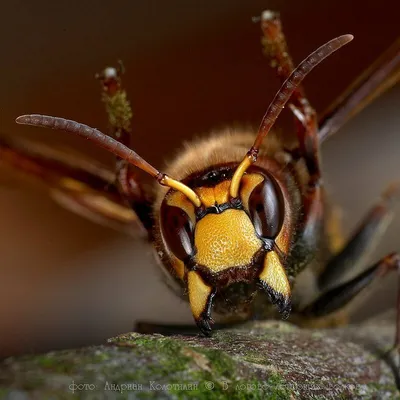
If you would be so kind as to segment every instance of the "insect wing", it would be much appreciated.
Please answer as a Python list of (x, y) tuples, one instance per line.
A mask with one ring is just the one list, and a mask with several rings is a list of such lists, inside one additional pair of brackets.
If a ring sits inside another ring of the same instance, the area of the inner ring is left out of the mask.
[(52, 197), (64, 207), (97, 223), (111, 227), (115, 229), (136, 235), (140, 232), (144, 232), (143, 226), (135, 213), (120, 194), (115, 184), (115, 174), (100, 164), (86, 159), (81, 155), (70, 149), (66, 150), (51, 148), (45, 145), (23, 140), (13, 140), (0, 136), (0, 163), (1, 169), (11, 170), (29, 179), (39, 182), (47, 187)]

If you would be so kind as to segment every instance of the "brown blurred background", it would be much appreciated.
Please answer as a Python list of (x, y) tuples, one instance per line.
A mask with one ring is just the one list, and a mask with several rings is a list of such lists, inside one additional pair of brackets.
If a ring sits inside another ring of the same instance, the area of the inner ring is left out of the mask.
[[(152, 1), (15, 1), (2, 4), (2, 22), (0, 26), (1, 71), (0, 110), (1, 134), (30, 137), (46, 143), (78, 147), (82, 152), (112, 165), (112, 157), (78, 138), (62, 133), (15, 126), (14, 117), (24, 113), (42, 113), (72, 118), (97, 127), (106, 127), (106, 121), (99, 98), (99, 85), (93, 74), (122, 58), (126, 67), (125, 83), (134, 109), (135, 150), (157, 167), (162, 167), (163, 159), (172, 157), (182, 141), (215, 128), (237, 123), (257, 125), (279, 85), (261, 54), (259, 25), (251, 23), (251, 18), (267, 8), (280, 11), (293, 58), (298, 62), (319, 45), (339, 34), (350, 33), (355, 35), (355, 41), (315, 70), (305, 83), (308, 95), (314, 106), (321, 111), (367, 66), (397, 38), (400, 5), (392, 0), (371, 1), (364, 0), (324, 2), (311, 0), (293, 1)], [(0, 230), (0, 356), (100, 342), (112, 335), (131, 330), (135, 319), (177, 322), (192, 320), (188, 307), (177, 299), (163, 286), (155, 269), (150, 247), (66, 211), (49, 199), (44, 190), (22, 182), (12, 175), (0, 175), (3, 185), (0, 189), (0, 207), (2, 214)], [(400, 86), (393, 89), (357, 117), (323, 146), (325, 177), (334, 198), (344, 209), (345, 233), (349, 232), (388, 183), (400, 178), (399, 138), (400, 118)], [(369, 303), (358, 310), (359, 319), (383, 310), (395, 303), (395, 279), (393, 275), (382, 282), (369, 299)], [(400, 247), (400, 214), (370, 261)], [(286, 114), (279, 122), (280, 127), (291, 127)]]

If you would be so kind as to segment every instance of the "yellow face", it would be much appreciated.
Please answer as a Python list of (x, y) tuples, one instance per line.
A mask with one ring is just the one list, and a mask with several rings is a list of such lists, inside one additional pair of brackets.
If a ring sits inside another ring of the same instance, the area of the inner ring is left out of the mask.
[[(219, 272), (234, 267), (249, 265), (252, 261), (255, 255), (262, 248), (262, 242), (257, 235), (253, 225), (248, 215), (244, 210), (230, 208), (218, 214), (213, 213), (209, 213), (197, 222), (194, 233), (194, 244), (197, 251), (194, 257), (195, 262), (207, 268), (214, 273)], [(227, 203), (229, 199), (229, 194), (230, 180), (226, 180), (213, 187), (201, 187), (195, 190), (206, 208), (217, 207)], [(264, 179), (261, 175), (248, 176), (248, 179), (243, 183), (246, 186), (259, 184)]]
[(235, 277), (235, 282), (244, 281), (250, 276), (255, 277), (261, 285), (274, 298), (281, 298), (286, 304), (290, 297), (290, 287), (283, 264), (282, 256), (287, 250), (287, 237), (284, 227), (284, 198), (276, 181), (265, 173), (247, 173), (242, 178), (239, 197), (231, 200), (229, 195), (230, 179), (226, 179), (213, 185), (192, 187), (202, 202), (202, 209), (197, 209), (182, 193), (171, 191), (166, 197), (161, 208), (161, 222), (162, 238), (166, 249), (170, 254), (170, 261), (177, 277), (187, 284), (191, 308), (196, 321), (203, 318), (205, 313), (209, 312), (211, 299), (226, 281), (222, 278), (228, 274)]
[(253, 225), (249, 217), (243, 210), (228, 209), (220, 214), (209, 214), (202, 218), (196, 225), (194, 241), (197, 251), (194, 258), (197, 263), (206, 267), (213, 272), (219, 272), (234, 267), (249, 265), (252, 261), (255, 255), (262, 247), (262, 242), (257, 236)]

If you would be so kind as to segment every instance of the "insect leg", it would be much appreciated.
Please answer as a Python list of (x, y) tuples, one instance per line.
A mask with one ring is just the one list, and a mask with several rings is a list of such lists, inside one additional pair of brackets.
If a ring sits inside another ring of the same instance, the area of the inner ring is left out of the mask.
[(298, 140), (299, 142), (298, 155), (304, 159), (309, 175), (308, 181), (303, 191), (303, 218), (301, 222), (301, 233), (295, 245), (291, 255), (298, 264), (303, 265), (309, 261), (312, 251), (318, 244), (320, 230), (322, 225), (324, 210), (323, 192), (322, 187), (321, 177), (317, 123), (316, 114), (305, 98), (303, 98), (302, 109), (297, 108), (292, 102), (291, 107), (297, 117), (296, 123)]
[(111, 67), (107, 67), (100, 73), (95, 75), (102, 85), (102, 102), (104, 103), (109, 123), (110, 135), (125, 145), (129, 147), (131, 143), (131, 120), (133, 115), (130, 103), (127, 97), (127, 93), (122, 87), (122, 81), (121, 77), (124, 72), (124, 68), (121, 60), (117, 68)]
[(393, 201), (398, 200), (400, 192), (400, 184), (391, 184), (384, 192), (380, 200), (369, 212), (353, 235), (341, 251), (332, 258), (327, 264), (324, 270), (318, 278), (318, 285), (320, 290), (324, 291), (334, 284), (347, 272), (351, 269), (355, 269), (372, 250), (374, 245), (384, 232), (390, 222), (392, 215)]
[[(350, 85), (344, 92), (323, 114), (319, 121), (320, 128), (318, 133), (320, 144), (336, 132), (350, 119), (362, 110), (374, 100), (399, 82), (400, 78), (400, 39), (397, 39), (389, 49), (385, 52)], [(289, 54), (287, 44), (283, 34), (281, 21), (278, 14), (271, 11), (265, 11), (261, 18), (261, 27), (264, 34), (262, 41), (264, 48), (264, 52), (270, 61), (271, 67), (275, 68), (282, 82), (287, 78), (294, 68), (293, 62)], [(296, 108), (301, 111), (301, 103), (308, 105), (301, 86), (293, 95), (289, 105), (294, 113)]]
[[(335, 287), (324, 293), (311, 304), (304, 308), (300, 313), (304, 317), (308, 318), (323, 317), (333, 313), (343, 308), (360, 293), (378, 278), (385, 276), (388, 272), (395, 271), (399, 274), (400, 270), (400, 255), (397, 253), (393, 253), (385, 257), (369, 268), (351, 280)], [(400, 280), (399, 278), (398, 294), (396, 308), (397, 313), (396, 330), (394, 343), (394, 347), (400, 352)]]
[(319, 138), (321, 143), (340, 129), (347, 121), (353, 117), (379, 96), (399, 82), (400, 78), (400, 39), (396, 39), (398, 40), (374, 63), (357, 78), (333, 104), (329, 107), (320, 120)]
[[(270, 66), (276, 70), (276, 72), (282, 83), (290, 76), (294, 69), (294, 65), (291, 57), (289, 53), (287, 43), (282, 29), (282, 25), (279, 14), (268, 10), (263, 12), (261, 19), (261, 28), (264, 35), (262, 39), (262, 43), (264, 48), (264, 53), (270, 62)], [(295, 117), (300, 136), (304, 136), (304, 131), (317, 130), (317, 125), (316, 112), (310, 105), (305, 95), (303, 87), (300, 85), (294, 92), (289, 101), (288, 105)], [(308, 149), (305, 148), (305, 139), (304, 137), (299, 140), (303, 146), (301, 150), (304, 155), (306, 150), (309, 154), (308, 158), (312, 159), (311, 155), (316, 151), (312, 148)]]
[[(111, 67), (105, 68), (101, 73), (96, 75), (102, 86), (102, 100), (105, 106), (109, 124), (110, 135), (126, 146), (130, 148), (132, 136), (131, 129), (132, 109), (125, 90), (122, 87), (122, 82), (121, 77), (124, 72), (124, 68), (121, 60), (117, 68)], [(150, 202), (140, 184), (137, 176), (134, 170), (126, 161), (116, 156), (116, 183), (122, 195), (138, 215), (145, 227), (148, 229), (152, 226), (150, 207)]]
[[(283, 33), (282, 25), (279, 14), (273, 11), (267, 10), (262, 13), (261, 18), (261, 27), (263, 34), (262, 42), (264, 55), (268, 58), (271, 67), (275, 69), (278, 76), (282, 83), (288, 78), (294, 69), (294, 65), (288, 50), (287, 42)], [(299, 86), (295, 91), (292, 96), (291, 102), (297, 103), (298, 106), (304, 96), (304, 91), (302, 86)]]

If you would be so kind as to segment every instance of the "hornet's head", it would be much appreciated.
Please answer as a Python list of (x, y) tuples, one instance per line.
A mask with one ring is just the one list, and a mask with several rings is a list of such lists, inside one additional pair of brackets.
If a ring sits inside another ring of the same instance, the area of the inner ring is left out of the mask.
[(279, 311), (286, 314), (290, 313), (290, 287), (284, 267), (284, 258), (282, 248), (286, 250), (287, 244), (287, 230), (283, 225), (289, 223), (285, 209), (287, 203), (280, 184), (273, 174), (261, 168), (252, 167), (242, 176), (237, 196), (232, 197), (230, 191), (237, 164), (214, 167), (204, 172), (191, 175), (182, 182), (194, 191), (202, 204), (198, 207), (181, 192), (174, 190), (169, 190), (161, 204), (159, 221), (162, 241), (175, 275), (187, 285), (191, 308), (195, 319), (203, 331), (207, 331), (207, 321), (210, 317), (211, 303), (214, 295), (235, 283), (242, 282), (254, 287), (258, 286), (267, 291), (272, 301), (278, 305)]

